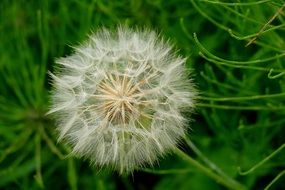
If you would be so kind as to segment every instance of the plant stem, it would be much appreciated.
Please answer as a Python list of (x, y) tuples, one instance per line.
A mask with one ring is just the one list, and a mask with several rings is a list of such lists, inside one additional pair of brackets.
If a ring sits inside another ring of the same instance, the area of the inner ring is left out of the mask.
[(203, 154), (194, 144), (193, 142), (186, 137), (185, 136), (185, 140), (187, 144), (196, 154), (200, 159), (202, 159), (203, 162), (208, 165), (208, 167), (217, 174), (219, 174), (222, 178), (226, 179), (233, 184), (237, 184), (240, 185), (239, 183), (234, 180), (222, 171), (217, 165), (212, 162), (204, 155)]
[(182, 159), (190, 164), (195, 167), (203, 173), (209, 177), (213, 179), (218, 183), (223, 185), (228, 188), (234, 190), (245, 190), (246, 188), (242, 185), (237, 182), (233, 181), (232, 179), (230, 180), (226, 178), (219, 175), (203, 165), (179, 149), (177, 148), (175, 149), (174, 150), (175, 154), (176, 154)]

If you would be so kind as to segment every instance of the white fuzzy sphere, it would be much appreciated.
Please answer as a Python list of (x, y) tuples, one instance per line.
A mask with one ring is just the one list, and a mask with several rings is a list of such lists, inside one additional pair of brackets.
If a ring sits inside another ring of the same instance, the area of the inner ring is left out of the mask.
[(101, 166), (110, 166), (121, 173), (130, 172), (146, 164), (153, 164), (158, 157), (177, 145), (177, 141), (186, 134), (187, 121), (182, 112), (192, 110), (196, 93), (185, 70), (185, 58), (176, 55), (171, 46), (158, 37), (157, 33), (147, 30), (134, 30), (129, 28), (121, 27), (114, 32), (103, 29), (91, 35), (88, 41), (76, 48), (73, 55), (59, 59), (56, 64), (60, 65), (58, 74), (51, 74), (53, 80), (52, 107), (49, 113), (55, 113), (57, 120), (57, 128), (59, 132), (59, 141), (64, 139), (72, 146), (74, 154), (90, 159), (92, 163)]

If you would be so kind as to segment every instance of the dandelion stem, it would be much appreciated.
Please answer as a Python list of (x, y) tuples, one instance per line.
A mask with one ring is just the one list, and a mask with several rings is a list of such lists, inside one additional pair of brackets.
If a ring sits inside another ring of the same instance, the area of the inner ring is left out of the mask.
[(235, 181), (221, 170), (217, 165), (212, 162), (197, 148), (193, 142), (186, 137), (185, 140), (187, 144), (197, 155), (197, 156), (201, 158), (204, 163), (208, 165), (211, 169), (225, 179), (226, 179), (232, 183), (235, 184), (239, 185), (241, 184), (237, 184), (239, 183)]
[(179, 149), (177, 148), (175, 149), (174, 150), (175, 154), (176, 154), (182, 159), (190, 164), (195, 167), (203, 173), (209, 177), (213, 179), (218, 183), (221, 184), (230, 189), (237, 190), (242, 190), (246, 189), (245, 187), (237, 182), (233, 181), (232, 179), (230, 180), (218, 174), (212, 170), (206, 167), (188, 155)]

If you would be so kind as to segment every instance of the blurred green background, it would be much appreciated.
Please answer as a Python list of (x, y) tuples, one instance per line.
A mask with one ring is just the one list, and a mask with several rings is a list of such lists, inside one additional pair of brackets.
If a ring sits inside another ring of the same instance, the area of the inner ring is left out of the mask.
[[(226, 1), (210, 0), (126, 0), (119, 1), (92, 0), (0, 0), (0, 189), (106, 189), (125, 189), (190, 190), (249, 189), (283, 189), (285, 182), (285, 152), (284, 148), (285, 98), (285, 0), (230, 0)], [(70, 148), (56, 141), (57, 136), (53, 120), (45, 115), (49, 105), (49, 92), (50, 88), (48, 70), (52, 71), (55, 59), (72, 53), (71, 45), (77, 45), (86, 39), (87, 35), (101, 27), (115, 28), (119, 23), (130, 26), (146, 27), (160, 32), (162, 36), (170, 40), (183, 56), (188, 56), (187, 65), (200, 92), (196, 113), (191, 116), (192, 121), (189, 128), (188, 140), (180, 142), (180, 147), (188, 156), (204, 166), (205, 170), (195, 166), (194, 162), (183, 158), (178, 154), (169, 154), (154, 167), (135, 172), (128, 176), (120, 176), (114, 172), (90, 166), (88, 161), (66, 156), (70, 153)], [(209, 175), (209, 171), (220, 177), (229, 184), (234, 180), (242, 185), (236, 186), (226, 185)]]

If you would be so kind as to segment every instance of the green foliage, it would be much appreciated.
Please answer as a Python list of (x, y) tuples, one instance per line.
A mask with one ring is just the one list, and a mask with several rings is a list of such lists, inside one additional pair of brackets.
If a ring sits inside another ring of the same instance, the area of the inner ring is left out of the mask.
[[(283, 0), (242, 0), (238, 1), (202, 0), (133, 0), (127, 1), (81, 0), (44, 0), (40, 1), (2, 0), (0, 6), (0, 189), (152, 189), (227, 189), (281, 189), (284, 183), (285, 165), (284, 143), (285, 105), (285, 5)], [(46, 71), (52, 70), (55, 58), (70, 54), (72, 50), (70, 46), (82, 42), (91, 31), (103, 26), (114, 28), (119, 24), (141, 27), (145, 26), (160, 31), (161, 35), (171, 39), (180, 53), (188, 57), (187, 65), (192, 72), (200, 94), (196, 112), (187, 138), (182, 142), (180, 147), (184, 152), (177, 150), (154, 167), (135, 172), (132, 176), (119, 176), (115, 173), (89, 166), (87, 161), (69, 157), (70, 148), (56, 142), (55, 126), (52, 119), (45, 115), (49, 105), (49, 78)]]

